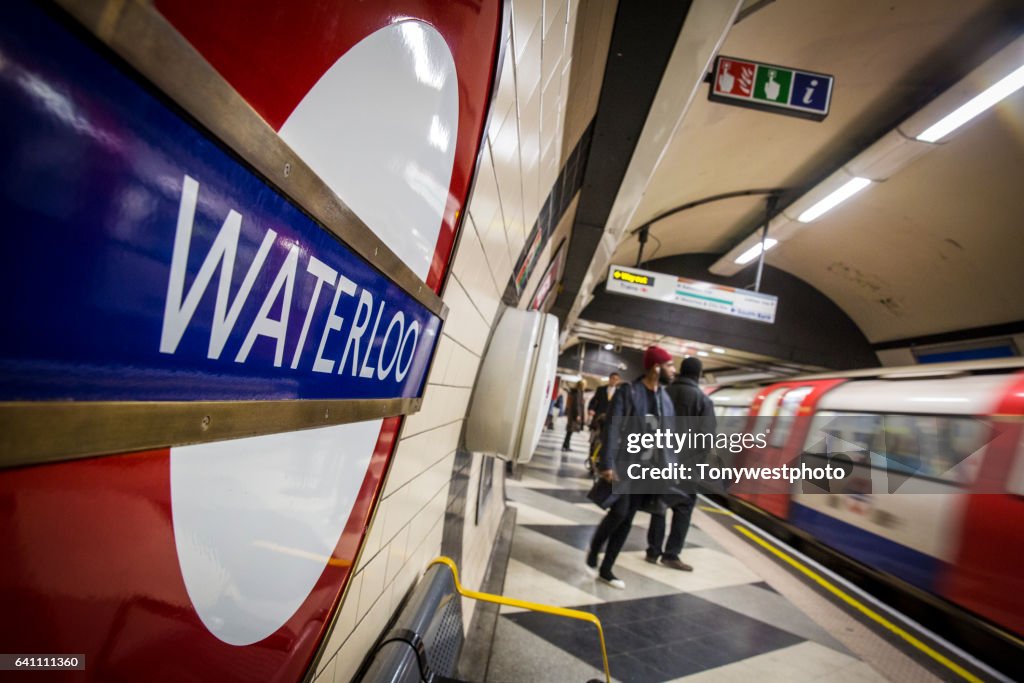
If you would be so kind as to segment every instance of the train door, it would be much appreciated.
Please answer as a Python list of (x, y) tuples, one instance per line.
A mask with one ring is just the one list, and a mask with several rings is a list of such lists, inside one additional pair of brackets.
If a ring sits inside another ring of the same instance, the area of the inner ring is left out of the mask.
[[(829, 390), (846, 380), (839, 379), (783, 383), (769, 387), (759, 405), (752, 406), (752, 411), (756, 411), (751, 430), (766, 433), (766, 448), (749, 450), (746, 465), (772, 468), (796, 463), (809, 428), (809, 418), (818, 400)], [(740, 496), (767, 512), (784, 519), (788, 517), (791, 485), (787, 480), (758, 480), (748, 487), (757, 490)]]
[(1024, 575), (1021, 564), (1024, 553), (1024, 418), (1024, 374), (1017, 374), (1007, 386), (993, 417), (997, 436), (989, 444), (967, 503), (959, 535), (960, 545), (946, 579), (940, 583), (940, 593), (1015, 634), (1018, 638), (1024, 636)]

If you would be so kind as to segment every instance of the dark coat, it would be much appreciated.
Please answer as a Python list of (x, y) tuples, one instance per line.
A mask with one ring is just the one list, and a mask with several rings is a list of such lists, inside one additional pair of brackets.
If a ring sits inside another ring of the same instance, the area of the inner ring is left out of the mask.
[(573, 431), (579, 431), (581, 430), (586, 418), (582, 391), (576, 388), (568, 389), (565, 411), (568, 421), (568, 428)]
[(675, 415), (679, 417), (708, 417), (707, 423), (702, 420), (702, 424), (707, 424), (709, 432), (714, 432), (716, 428), (716, 422), (713, 403), (700, 387), (698, 382), (689, 378), (680, 377), (665, 389), (672, 402), (675, 410)]
[[(631, 383), (623, 383), (618, 386), (610, 403), (602, 434), (602, 446), (598, 455), (598, 470), (616, 469), (616, 455), (621, 446), (623, 436), (620, 429), (612, 429), (612, 417), (629, 417), (646, 414), (647, 400), (646, 388), (639, 378)], [(671, 417), (675, 415), (673, 405), (664, 387), (659, 386), (656, 392), (660, 405), (653, 412), (659, 412), (662, 417)], [(638, 406), (645, 407), (643, 411), (637, 409)]]
[[(697, 424), (686, 425), (698, 432), (715, 434), (717, 430), (717, 421), (714, 411), (713, 403), (700, 387), (699, 383), (691, 378), (679, 377), (665, 390), (672, 401), (677, 417), (698, 418)], [(682, 504), (692, 505), (694, 499), (693, 494), (689, 493), (689, 487), (679, 486), (678, 488), (672, 487), (667, 495), (662, 496), (662, 502), (671, 506)], [(678, 425), (681, 430), (684, 425)]]
[(598, 388), (588, 404), (587, 409), (595, 414), (595, 416), (600, 416), (607, 413), (610, 403), (608, 396), (608, 386), (605, 385)]

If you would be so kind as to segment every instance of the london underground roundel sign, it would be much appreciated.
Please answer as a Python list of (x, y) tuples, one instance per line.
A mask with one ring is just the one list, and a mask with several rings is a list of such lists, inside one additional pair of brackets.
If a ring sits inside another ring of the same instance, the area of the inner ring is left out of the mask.
[[(280, 193), (60, 11), (14, 1), (0, 6), (0, 113), (8, 166), (0, 197), (8, 221), (2, 285), (24, 293), (11, 310), (14, 331), (0, 344), (0, 402), (107, 402), (113, 406), (161, 401), (361, 400), (420, 397), (441, 320)], [(0, 639), (8, 651), (84, 654), (86, 677), (96, 680), (297, 680), (305, 674), (333, 616), (361, 545), (402, 420), (396, 416), (341, 425), (36, 464), (0, 470), (0, 531), (7, 550), (0, 574), (5, 603)], [(405, 0), (342, 3), (159, 0), (142, 10), (159, 15), (178, 36), (171, 43), (197, 52), (405, 265), (435, 292), (442, 287), (474, 169), (489, 99), (500, 24), (500, 3)]]

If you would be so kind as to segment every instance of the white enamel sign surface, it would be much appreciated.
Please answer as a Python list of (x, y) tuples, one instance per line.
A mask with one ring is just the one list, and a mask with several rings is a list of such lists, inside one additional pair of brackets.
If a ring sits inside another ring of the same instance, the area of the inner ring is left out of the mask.
[(454, 160), (458, 119), (458, 84), (455, 64), (446, 42), (436, 30), (421, 21), (409, 20), (383, 28), (361, 41), (323, 75), (281, 127), (280, 135), (342, 199), (421, 279), (425, 279), (433, 258), (447, 200)]
[(217, 638), (234, 645), (246, 645), (262, 640), (280, 628), (308, 596), (336, 547), (362, 483), (381, 428), (381, 420), (171, 449), (171, 491), (173, 526), (178, 557), (187, 592), (202, 622)]

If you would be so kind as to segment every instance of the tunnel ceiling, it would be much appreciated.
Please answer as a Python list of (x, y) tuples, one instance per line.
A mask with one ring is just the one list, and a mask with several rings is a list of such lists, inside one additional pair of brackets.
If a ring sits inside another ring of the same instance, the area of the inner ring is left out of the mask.
[[(836, 78), (830, 115), (822, 123), (708, 102), (706, 85), (699, 86), (685, 116), (666, 144), (629, 221), (630, 232), (678, 206), (718, 194), (760, 188), (784, 188), (783, 205), (822, 180), (1022, 33), (1024, 4), (1001, 1), (922, 0), (877, 2), (780, 0), (768, 3), (747, 3), (750, 12), (733, 25), (718, 53), (831, 74)], [(1019, 91), (883, 182), (874, 185), (768, 252), (767, 262), (806, 281), (836, 303), (873, 343), (1024, 321), (1024, 249), (1019, 245), (1024, 205), (1024, 90)], [(764, 213), (764, 197), (743, 197), (711, 203), (653, 222), (643, 260), (700, 252), (725, 253), (755, 230)], [(605, 256), (612, 264), (636, 264), (638, 240), (626, 230)], [(645, 126), (672, 126), (674, 122), (654, 108)], [(577, 296), (583, 302), (596, 287), (586, 283)], [(753, 282), (754, 267), (743, 271)]]

